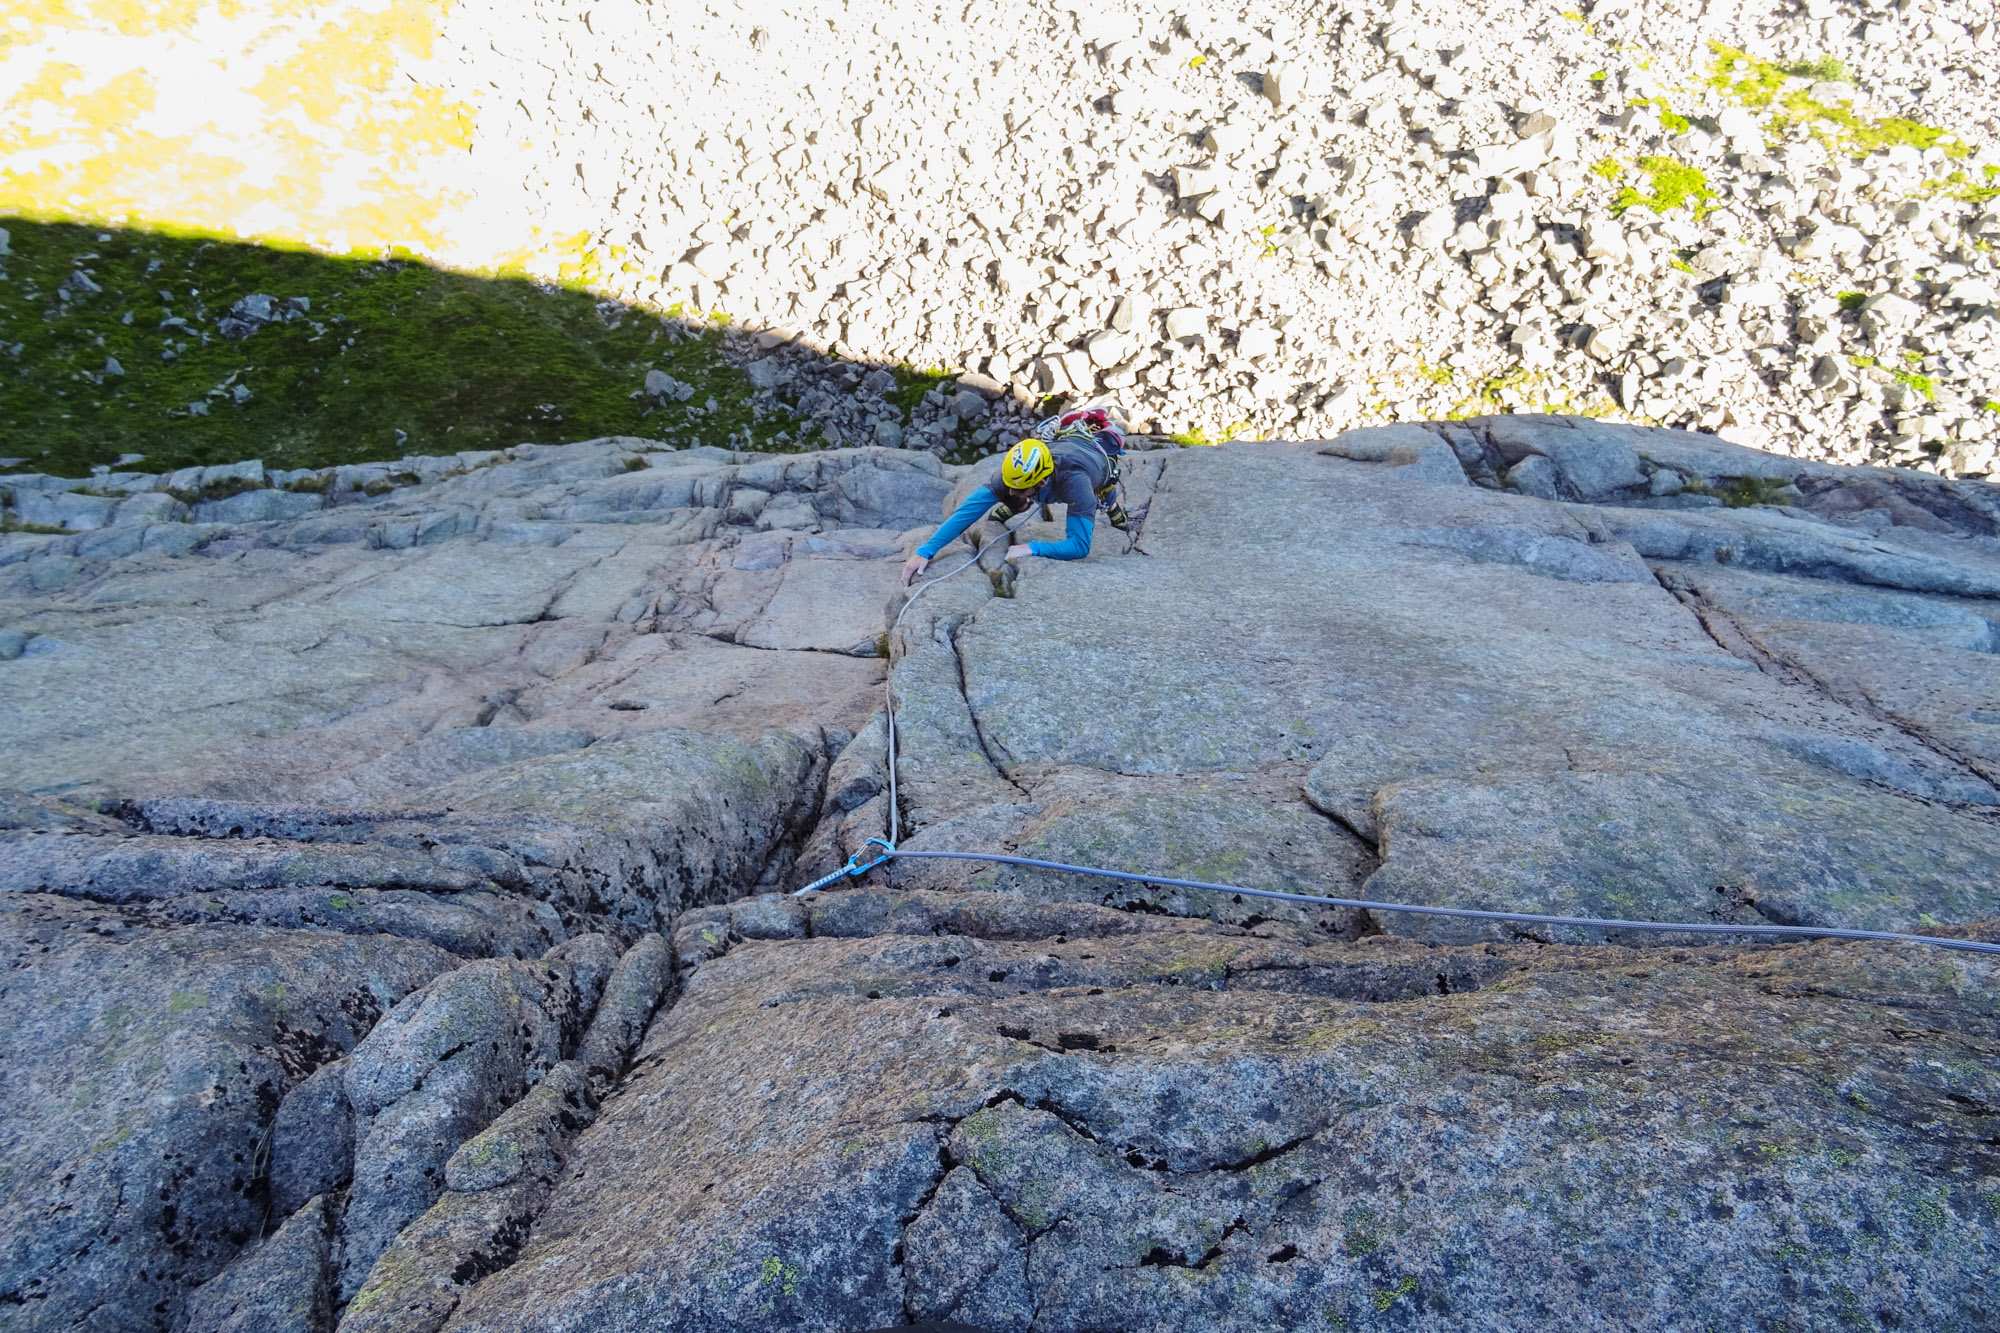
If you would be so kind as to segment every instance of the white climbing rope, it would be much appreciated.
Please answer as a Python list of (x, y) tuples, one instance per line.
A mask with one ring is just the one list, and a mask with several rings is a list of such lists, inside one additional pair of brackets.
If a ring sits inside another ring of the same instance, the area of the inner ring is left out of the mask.
[[(1955, 951), (2000, 955), (2000, 944), (1897, 932), (1827, 927), (1641, 921), (1383, 902), (1279, 891), (1127, 872), (999, 853), (903, 850), (898, 844), (899, 820), (895, 707), (892, 684), (885, 684), (885, 724), (888, 789), (887, 838), (869, 837), (844, 866), (795, 891), (795, 897), (816, 891), (844, 878), (856, 879), (893, 860), (953, 860), (1003, 864), (1144, 885), (1202, 890), (1237, 896), (1353, 909), (1536, 925), (1760, 938), (1832, 939), (1915, 943)], [(974, 564), (995, 539), (989, 538), (966, 560), (945, 573), (920, 584), (898, 612), (889, 632), (893, 635), (917, 597)], [(1002, 532), (1007, 537), (1027, 518), (1025, 513)], [(880, 854), (866, 860), (871, 848), (880, 848)]]

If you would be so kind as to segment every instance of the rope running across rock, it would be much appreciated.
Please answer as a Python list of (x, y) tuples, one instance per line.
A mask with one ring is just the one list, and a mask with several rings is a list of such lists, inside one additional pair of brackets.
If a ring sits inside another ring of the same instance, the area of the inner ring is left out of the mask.
[[(959, 860), (1026, 867), (1107, 880), (1208, 891), (1254, 898), (1380, 912), (1392, 912), (1522, 924), (1758, 938), (1830, 939), (1914, 943), (1955, 951), (2000, 955), (2000, 944), (1897, 932), (1828, 927), (1641, 921), (1395, 903), (1296, 893), (1135, 873), (999, 853), (904, 850), (898, 844), (898, 819), (896, 719), (892, 687), (885, 683), (885, 722), (888, 787), (887, 838), (869, 838), (844, 866), (795, 891), (794, 897), (816, 891), (844, 878), (858, 878), (893, 860)], [(924, 581), (905, 601), (891, 625), (890, 635), (900, 628), (904, 615), (923, 593), (972, 566), (996, 539), (989, 538), (967, 559), (940, 576)], [(1009, 536), (1027, 517), (1026, 513), (1005, 528), (1002, 536)], [(880, 854), (864, 860), (871, 848), (880, 848)]]

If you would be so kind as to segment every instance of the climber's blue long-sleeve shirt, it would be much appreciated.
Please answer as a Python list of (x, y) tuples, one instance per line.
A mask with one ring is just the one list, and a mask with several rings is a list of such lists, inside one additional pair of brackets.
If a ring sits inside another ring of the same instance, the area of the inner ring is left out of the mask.
[[(1032, 555), (1061, 560), (1082, 559), (1090, 553), (1097, 507), (1096, 489), (1104, 480), (1102, 455), (1092, 448), (1087, 451), (1059, 444), (1053, 451), (1056, 467), (1047, 480), (1024, 502), (1031, 504), (1064, 504), (1067, 512), (1065, 541), (1057, 542), (1036, 541), (1028, 543)], [(997, 504), (1006, 490), (998, 473), (985, 485), (974, 490), (946, 520), (929, 541), (918, 548), (918, 554), (929, 560)], [(1009, 502), (1019, 509), (1024, 501), (1010, 493)]]
[[(930, 540), (918, 548), (918, 554), (930, 559), (998, 503), (999, 499), (989, 487), (981, 486), (973, 491), (940, 527)], [(1071, 509), (1066, 520), (1066, 539), (1061, 542), (1036, 541), (1028, 543), (1032, 555), (1055, 559), (1080, 559), (1089, 554), (1094, 530), (1094, 519), (1079, 515)]]
[[(958, 507), (916, 552), (928, 560), (934, 557), (1001, 499), (987, 486), (980, 486)], [(1073, 509), (1061, 528), (1067, 535), (1059, 542), (1028, 542), (1028, 550), (1051, 560), (1080, 560), (1090, 553), (1090, 534), (1096, 530), (1096, 523)]]

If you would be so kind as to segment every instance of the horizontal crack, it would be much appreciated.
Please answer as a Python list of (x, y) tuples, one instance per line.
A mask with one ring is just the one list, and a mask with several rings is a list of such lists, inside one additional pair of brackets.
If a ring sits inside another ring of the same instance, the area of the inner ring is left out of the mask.
[(1156, 1266), (1166, 1266), (1196, 1269), (1205, 1267), (1219, 1258), (1228, 1239), (1232, 1236), (1248, 1229), (1245, 1219), (1239, 1216), (1226, 1226), (1215, 1244), (1198, 1259), (1190, 1261), (1183, 1255), (1169, 1251), (1160, 1246), (1155, 1246), (1140, 1262), (1139, 1267)]
[(1237, 1162), (1221, 1164), (1209, 1169), (1227, 1172), (1238, 1172), (1245, 1171), (1293, 1151), (1311, 1141), (1319, 1131), (1315, 1131), (1297, 1137), (1281, 1144), (1263, 1149)]
[[(808, 653), (842, 657), (857, 660), (879, 660), (879, 653), (874, 652), (875, 640), (868, 641), (872, 652), (866, 654), (860, 654), (841, 649), (811, 647), (781, 648), (742, 642), (726, 634), (707, 631), (690, 631), (697, 636), (717, 642), (761, 652), (784, 653)], [(856, 647), (862, 646), (857, 642)]]

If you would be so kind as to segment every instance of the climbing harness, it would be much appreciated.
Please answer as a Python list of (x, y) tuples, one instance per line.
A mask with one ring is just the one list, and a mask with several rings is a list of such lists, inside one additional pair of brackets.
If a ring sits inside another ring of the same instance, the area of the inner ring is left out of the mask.
[[(814, 892), (845, 878), (857, 879), (893, 860), (953, 860), (1015, 866), (1144, 885), (1201, 890), (1237, 896), (1361, 910), (1548, 926), (1565, 926), (1694, 935), (1904, 942), (1957, 951), (2000, 955), (2000, 944), (1896, 932), (1827, 927), (1640, 921), (1383, 902), (1279, 891), (1106, 869), (1000, 853), (908, 850), (899, 847), (896, 724), (893, 696), (885, 684), (885, 724), (888, 789), (887, 837), (869, 837), (842, 867), (795, 891), (794, 897)], [(899, 611), (890, 629), (891, 636), (920, 595), (973, 565), (998, 538), (989, 538), (967, 559), (945, 573), (918, 586)], [(1016, 518), (1003, 535), (1010, 536), (1022, 519)]]
[(1121, 532), (1128, 531), (1129, 517), (1123, 503), (1121, 484), (1120, 463), (1125, 448), (1125, 435), (1106, 408), (1077, 409), (1045, 420), (1037, 426), (1034, 436), (1052, 446), (1061, 441), (1089, 444), (1104, 464), (1104, 481), (1094, 489), (1099, 505), (1109, 523)]

